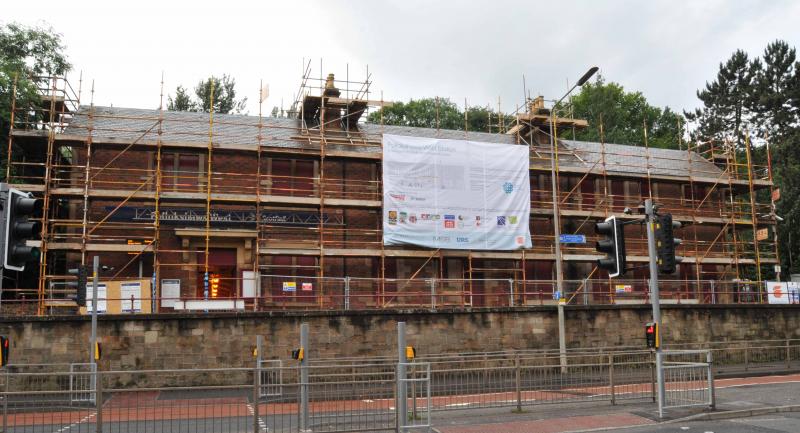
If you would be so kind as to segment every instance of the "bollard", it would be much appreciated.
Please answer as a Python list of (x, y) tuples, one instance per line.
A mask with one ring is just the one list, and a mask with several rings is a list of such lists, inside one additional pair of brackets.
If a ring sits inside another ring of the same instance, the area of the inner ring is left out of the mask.
[(791, 359), (790, 342), (788, 338), (786, 340), (786, 366), (787, 370), (791, 369)]

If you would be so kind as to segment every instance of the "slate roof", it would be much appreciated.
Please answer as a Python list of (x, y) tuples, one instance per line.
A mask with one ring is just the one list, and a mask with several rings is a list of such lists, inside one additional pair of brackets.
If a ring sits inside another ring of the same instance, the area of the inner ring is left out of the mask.
[[(604, 144), (605, 152), (600, 152), (603, 147), (600, 143), (568, 140), (561, 140), (559, 162), (561, 166), (582, 170), (602, 171), (602, 159), (605, 159), (605, 170), (610, 173), (647, 175), (648, 164), (652, 175), (687, 177), (691, 173), (695, 176), (726, 180), (720, 169), (714, 164), (693, 152), (651, 148), (648, 153), (645, 147), (614, 144)], [(92, 124), (92, 135), (95, 140), (110, 139), (129, 141), (135, 140), (150, 129), (141, 139), (142, 142), (156, 142), (157, 136), (159, 110), (95, 106)], [(382, 133), (422, 137), (453, 139), (464, 139), (486, 142), (516, 144), (514, 135), (413, 127), (367, 124), (360, 124), (359, 129), (365, 138), (373, 142), (376, 146), (338, 146), (351, 151), (376, 152)], [(209, 114), (203, 113), (163, 111), (161, 142), (206, 144), (208, 140)], [(243, 146), (256, 146), (258, 130), (258, 116), (215, 114), (213, 132), (214, 142)], [(265, 146), (303, 149), (315, 146), (296, 138), (301, 137), (299, 119), (262, 117), (262, 142)], [(77, 112), (63, 133), (84, 136), (88, 134), (90, 108), (83, 106)], [(542, 157), (549, 157), (548, 149), (543, 149)], [(534, 160), (534, 164), (550, 165)]]

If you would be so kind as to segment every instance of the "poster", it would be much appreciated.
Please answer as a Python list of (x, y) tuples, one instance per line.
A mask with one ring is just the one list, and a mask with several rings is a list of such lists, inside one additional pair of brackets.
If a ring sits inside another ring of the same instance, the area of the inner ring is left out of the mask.
[(141, 299), (141, 283), (137, 282), (120, 283), (120, 290), (121, 308), (122, 312), (142, 312)]
[(790, 304), (788, 284), (784, 282), (765, 282), (766, 286), (766, 290), (768, 294), (768, 300), (769, 304)]
[(296, 282), (283, 282), (283, 289), (281, 289), (285, 292), (296, 292)]
[(791, 304), (800, 304), (800, 283), (796, 282), (790, 282), (788, 283), (789, 300)]
[(313, 283), (307, 282), (303, 282), (301, 287), (302, 291), (313, 291)]
[(529, 153), (527, 146), (458, 140), (412, 137), (384, 134), (383, 139), (383, 243), (388, 246), (409, 245), (443, 249), (512, 250), (532, 247), (529, 225), (530, 206)]
[[(97, 309), (98, 313), (105, 313), (107, 310), (107, 287), (105, 283), (99, 283), (97, 290), (97, 299), (98, 297)], [(93, 310), (93, 282), (89, 281), (86, 286), (86, 310), (88, 314), (91, 314)]]
[(174, 308), (175, 302), (180, 300), (180, 287), (181, 279), (161, 279), (161, 307), (165, 307)]

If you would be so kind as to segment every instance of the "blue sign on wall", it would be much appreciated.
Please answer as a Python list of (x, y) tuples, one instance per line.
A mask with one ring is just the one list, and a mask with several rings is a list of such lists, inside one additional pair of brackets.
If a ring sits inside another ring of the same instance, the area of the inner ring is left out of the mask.
[(585, 235), (567, 234), (561, 234), (559, 237), (561, 243), (584, 244), (586, 243), (586, 239)]

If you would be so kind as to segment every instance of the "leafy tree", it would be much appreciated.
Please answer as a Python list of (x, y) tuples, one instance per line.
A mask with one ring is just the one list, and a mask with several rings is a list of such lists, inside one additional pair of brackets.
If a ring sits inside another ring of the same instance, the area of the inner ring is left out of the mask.
[(171, 96), (168, 97), (168, 111), (197, 111), (195, 102), (191, 98), (187, 91), (184, 87), (179, 85), (176, 90), (176, 93), (174, 98)]
[(468, 107), (466, 116), (457, 104), (446, 98), (424, 98), (416, 100), (412, 99), (408, 103), (399, 102), (369, 114), (366, 122), (390, 125), (408, 126), (457, 130), (464, 130), (466, 126), (469, 131), (487, 132), (491, 131), (498, 132), (498, 114), (488, 108), (476, 106)]
[(168, 102), (168, 109), (172, 111), (184, 111), (207, 112), (212, 111), (212, 84), (213, 86), (213, 112), (226, 114), (232, 112), (238, 114), (243, 112), (246, 106), (247, 98), (236, 99), (235, 79), (225, 74), (221, 77), (212, 76), (201, 81), (194, 88), (195, 98), (191, 98), (187, 91), (184, 87), (180, 86), (176, 89), (175, 97), (169, 95)]
[(604, 141), (611, 143), (637, 145), (643, 145), (646, 124), (648, 146), (660, 148), (678, 148), (680, 135), (685, 122), (684, 117), (667, 107), (663, 109), (650, 105), (641, 92), (628, 92), (620, 84), (612, 82), (606, 83), (601, 75), (595, 81), (584, 85), (579, 93), (572, 98), (573, 117), (588, 120), (589, 127), (576, 133), (577, 140), (600, 141), (600, 126), (602, 122)]
[[(72, 69), (64, 52), (65, 48), (61, 40), (61, 36), (51, 28), (29, 27), (14, 23), (0, 26), (0, 142), (7, 142), (10, 126), (12, 99), (16, 99), (17, 110), (36, 106), (40, 101), (38, 85), (49, 85), (49, 81), (41, 76), (49, 75), (60, 76)], [(0, 146), (0, 170), (4, 177), (7, 157), (5, 146)], [(42, 112), (31, 111), (29, 121)], [(11, 97), (16, 79), (16, 98)]]

